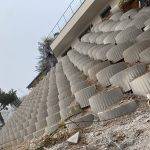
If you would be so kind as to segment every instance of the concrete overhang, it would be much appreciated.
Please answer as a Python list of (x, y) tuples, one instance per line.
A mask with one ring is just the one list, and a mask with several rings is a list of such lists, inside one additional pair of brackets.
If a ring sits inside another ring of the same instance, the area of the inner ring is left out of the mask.
[(58, 36), (56, 38), (51, 45), (51, 47), (57, 57), (59, 56), (65, 51), (69, 48), (73, 40), (79, 36), (90, 24), (92, 20), (93, 20), (95, 16), (99, 14), (101, 11), (111, 0), (86, 0), (81, 6), (62, 30)]

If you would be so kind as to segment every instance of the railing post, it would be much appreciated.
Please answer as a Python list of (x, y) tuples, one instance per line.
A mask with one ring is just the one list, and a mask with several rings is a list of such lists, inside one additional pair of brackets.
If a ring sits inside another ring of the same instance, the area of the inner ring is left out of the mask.
[(59, 23), (58, 21), (57, 26), (60, 33), (61, 30), (58, 23)]
[[(74, 14), (76, 11), (77, 10), (74, 11), (72, 6), (73, 2), (78, 3), (80, 3), (80, 6), (77, 7), (80, 8), (80, 7), (83, 3), (85, 0), (76, 0), (78, 1), (73, 0), (70, 4), (66, 10), (60, 18), (50, 33), (51, 34), (55, 35), (53, 34), (55, 34), (55, 29), (57, 32), (57, 28), (60, 33), (64, 26), (65, 26), (69, 20)], [(72, 15), (69, 19), (66, 19), (66, 13), (70, 8)], [(65, 25), (63, 25), (63, 27), (60, 27), (59, 24), (60, 23), (62, 18), (64, 19), (65, 23)]]
[(73, 15), (74, 13), (74, 12), (71, 6), (72, 5), (69, 6), (72, 12)]
[(66, 24), (67, 22), (67, 21), (64, 14), (63, 13), (63, 17), (65, 21)]

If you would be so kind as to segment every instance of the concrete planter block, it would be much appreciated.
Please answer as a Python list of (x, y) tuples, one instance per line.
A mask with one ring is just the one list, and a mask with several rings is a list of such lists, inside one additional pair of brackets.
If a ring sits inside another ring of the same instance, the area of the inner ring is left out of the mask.
[(47, 125), (46, 119), (43, 119), (35, 123), (36, 129), (36, 131), (40, 130), (46, 127)]
[(140, 53), (140, 62), (147, 63), (145, 64), (150, 64), (150, 48), (148, 48), (146, 49)]
[(144, 22), (144, 25), (146, 26), (150, 25), (150, 18), (148, 19)]
[(82, 81), (80, 82), (76, 82), (71, 86), (71, 90), (74, 95), (77, 91), (79, 91), (84, 88), (88, 87), (89, 85), (86, 81)]
[(75, 79), (76, 79), (77, 76), (82, 76), (83, 74), (83, 78), (87, 79), (86, 78), (85, 74), (84, 76), (83, 73), (81, 71), (77, 71), (79, 72), (76, 72), (70, 76), (68, 78), (69, 81), (71, 81)]
[(33, 124), (35, 124), (37, 122), (37, 118), (35, 116), (33, 119), (32, 117), (29, 121), (28, 119), (30, 125)]
[(50, 107), (48, 107), (47, 112), (48, 112), (48, 116), (52, 115), (53, 114), (58, 113), (60, 110), (59, 104), (55, 104), (57, 105), (54, 105)]
[(45, 129), (45, 133), (49, 135), (56, 131), (59, 127), (59, 124), (54, 124), (56, 125), (46, 127)]
[(61, 119), (65, 120), (69, 118), (82, 112), (82, 111), (81, 107), (77, 104), (78, 105), (68, 106), (67, 108), (63, 109), (62, 108), (60, 112), (61, 118)]
[(57, 114), (53, 114), (53, 116), (50, 116), (46, 117), (47, 125), (50, 126), (54, 125), (60, 122), (61, 119), (60, 114), (61, 113), (55, 113)]
[(32, 134), (25, 136), (24, 139), (25, 140), (27, 141), (28, 139), (29, 141), (32, 140), (34, 138), (33, 134)]
[(150, 94), (150, 72), (147, 73), (137, 78), (130, 83), (131, 88), (134, 94), (142, 96), (145, 96), (146, 97), (149, 92)]
[(41, 130), (34, 132), (33, 135), (34, 138), (38, 138), (42, 136), (45, 132), (45, 129), (41, 129)]
[(81, 42), (89, 42), (89, 37), (91, 33), (89, 33), (85, 34), (83, 37), (82, 35)]
[(102, 34), (96, 38), (96, 42), (94, 43), (99, 44), (104, 44), (103, 41), (108, 35), (112, 33), (113, 32), (107, 32)]
[(107, 86), (111, 85), (110, 81), (109, 81), (112, 76), (123, 70), (127, 68), (127, 64), (123, 62), (119, 62), (121, 63), (114, 64), (107, 67), (102, 70), (96, 74), (97, 79), (98, 81), (101, 85), (106, 87)]
[(92, 34), (89, 38), (89, 42), (91, 43), (95, 43), (96, 42), (96, 38), (101, 34), (103, 33), (101, 31), (100, 33), (96, 33)]
[(132, 21), (131, 19), (128, 19), (121, 21), (116, 25), (115, 30), (116, 31), (121, 31), (126, 29), (128, 24)]
[(150, 40), (150, 30), (146, 31), (137, 36), (136, 41), (141, 42), (141, 41)]
[(133, 99), (132, 101), (126, 102), (116, 106), (111, 109), (104, 112), (99, 112), (98, 115), (100, 120), (103, 121), (112, 119), (123, 116), (123, 115), (127, 115), (134, 112), (137, 108), (137, 104)]
[(92, 67), (102, 62), (100, 61), (92, 61), (88, 63), (83, 67), (83, 71), (85, 75), (88, 75), (88, 70)]
[[(150, 11), (145, 12), (147, 11), (140, 11), (134, 16), (133, 20), (141, 17), (141, 16), (145, 16), (149, 17), (150, 13)], [(144, 19), (143, 22), (145, 22)], [(138, 22), (137, 21), (137, 23), (138, 23)]]
[(107, 60), (106, 55), (106, 54), (111, 48), (115, 46), (114, 44), (107, 44), (107, 45), (97, 51), (95, 56), (93, 56), (95, 60), (100, 60), (104, 61)]
[(23, 122), (23, 127), (26, 128), (29, 126), (29, 122), (27, 121), (25, 122)]
[(67, 84), (65, 84), (60, 86), (58, 84), (58, 94), (59, 92), (58, 98), (60, 94), (62, 97), (64, 92), (65, 94), (65, 91), (71, 90), (70, 89), (70, 84), (65, 85)]
[(89, 49), (94, 47), (95, 45), (96, 44), (91, 44), (86, 46), (82, 49), (80, 50), (82, 50), (82, 54), (87, 55), (88, 55), (88, 53)]
[(17, 128), (18, 130), (22, 130), (23, 129), (23, 125), (18, 125), (17, 123)]
[(113, 26), (116, 25), (117, 21), (110, 20), (108, 23), (103, 26), (101, 30), (104, 32), (110, 32)]
[(106, 37), (103, 42), (105, 43), (103, 44), (111, 44), (109, 43), (115, 44), (116, 42), (115, 38), (120, 31), (116, 31), (114, 32), (113, 32), (107, 36)]
[(93, 51), (95, 51), (95, 50), (100, 48), (102, 45), (97, 45), (88, 50), (88, 56), (91, 58), (93, 58), (93, 54), (92, 56)]
[(89, 100), (90, 106), (92, 111), (97, 114), (99, 112), (101, 112), (111, 107), (120, 102), (122, 97), (123, 97), (123, 94), (120, 88), (114, 88), (108, 91), (101, 92), (96, 95), (92, 96)]
[(100, 32), (99, 31), (99, 24), (94, 25), (91, 29), (91, 32), (96, 33)]
[(96, 88), (93, 84), (92, 86), (90, 86), (79, 91), (75, 93), (75, 97), (77, 102), (80, 104), (81, 108), (83, 108), (89, 106), (89, 98), (95, 94), (96, 92)]
[(49, 98), (46, 103), (47, 105), (51, 104), (49, 105), (53, 104), (51, 105), (56, 104), (60, 101), (59, 100), (58, 97), (53, 97), (55, 98)]
[(120, 18), (121, 21), (129, 18), (132, 18), (138, 13), (136, 9), (130, 9), (130, 10), (123, 14)]
[(71, 121), (66, 122), (66, 125), (69, 131), (75, 130), (80, 128), (82, 128), (80, 129), (85, 128), (91, 125), (92, 125), (94, 119), (94, 115), (92, 114), (87, 114), (83, 116), (78, 117), (80, 116), (75, 117), (77, 118), (71, 119), (69, 120)]
[(126, 43), (122, 43), (117, 45), (110, 49), (109, 50), (106, 54), (107, 59), (111, 61), (116, 63), (117, 62), (123, 59), (123, 52), (133, 44), (132, 42), (124, 42)]
[(80, 71), (84, 71), (83, 70), (84, 65), (90, 62), (92, 60), (88, 59), (90, 60), (87, 60), (83, 62), (82, 61), (79, 65), (78, 63), (78, 66), (77, 66)]
[(42, 121), (44, 117), (45, 119), (48, 115), (49, 114), (45, 115), (41, 115), (37, 116), (37, 121), (38, 123), (41, 119)]
[(90, 78), (91, 79), (95, 81), (97, 80), (96, 75), (98, 72), (106, 67), (107, 67), (111, 64), (110, 63), (109, 61), (104, 61), (106, 62), (102, 62), (96, 65), (95, 65), (88, 70), (88, 74)]
[(145, 26), (144, 23), (149, 17), (149, 16), (143, 14), (142, 16), (142, 14), (136, 17), (128, 24), (127, 28), (133, 26), (138, 27), (136, 28), (141, 29)]
[(27, 130), (26, 129), (22, 129), (21, 131), (20, 129), (20, 133), (21, 137), (25, 137), (27, 134)]
[(59, 94), (58, 96), (59, 100), (62, 100), (68, 97), (71, 97), (72, 95), (71, 90), (69, 88), (68, 90), (64, 90), (64, 92)]
[(62, 100), (59, 101), (59, 105), (60, 109), (64, 109), (68, 106), (74, 101), (74, 97), (67, 97), (66, 99)]
[(133, 64), (139, 61), (140, 60), (140, 56), (139, 56), (142, 51), (149, 47), (150, 47), (150, 40), (145, 40), (147, 41), (143, 41), (135, 44), (127, 49), (123, 52), (123, 56), (126, 63), (127, 62)]
[(36, 126), (34, 125), (29, 125), (31, 126), (27, 127), (27, 134), (31, 134), (36, 131)]
[(110, 78), (110, 81), (113, 86), (117, 86), (121, 87), (124, 92), (130, 91), (131, 90), (130, 83), (132, 81), (136, 78), (142, 75), (146, 72), (146, 65), (141, 63), (140, 63), (138, 64), (137, 64), (122, 71), (116, 74)]
[(130, 27), (126, 29), (118, 33), (118, 34), (115, 39), (116, 41), (116, 43), (120, 44), (118, 43), (123, 43), (128, 41), (135, 42), (136, 37), (143, 32), (142, 31), (142, 30), (139, 29), (135, 27)]
[(109, 19), (115, 21), (119, 21), (121, 16), (123, 15), (123, 12), (121, 11), (118, 12), (113, 14)]
[(97, 30), (102, 31), (102, 28), (107, 24), (110, 22), (112, 22), (112, 20), (106, 20), (104, 21), (99, 23), (99, 28), (98, 26), (99, 29)]
[(70, 85), (69, 82), (66, 86), (66, 84), (62, 85), (58, 85), (58, 93), (59, 93), (58, 97), (59, 99), (59, 95), (62, 96), (65, 94), (62, 94), (66, 92), (64, 91), (68, 91), (70, 89)]
[(71, 87), (78, 82), (81, 82), (87, 80), (87, 77), (83, 74), (78, 76), (73, 76), (70, 80), (70, 85)]

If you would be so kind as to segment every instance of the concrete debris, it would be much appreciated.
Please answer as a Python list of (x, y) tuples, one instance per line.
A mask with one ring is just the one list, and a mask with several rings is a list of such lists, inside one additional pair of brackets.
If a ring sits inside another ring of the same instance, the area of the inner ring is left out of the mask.
[(150, 94), (147, 94), (147, 99), (150, 100)]
[(72, 136), (68, 139), (66, 140), (70, 143), (77, 144), (79, 140), (80, 136), (80, 132), (78, 132)]

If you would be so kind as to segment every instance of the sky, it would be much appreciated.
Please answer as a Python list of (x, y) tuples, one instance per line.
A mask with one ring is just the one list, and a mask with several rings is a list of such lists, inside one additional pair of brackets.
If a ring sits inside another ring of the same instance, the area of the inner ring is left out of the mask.
[(37, 63), (37, 59), (39, 55), (37, 48), (38, 47), (37, 43), (44, 37), (49, 34), (52, 28), (63, 13), (71, 1), (72, 0), (0, 0), (0, 88), (6, 91), (11, 89), (15, 89), (18, 91), (18, 95), (21, 96), (26, 95), (27, 91), (26, 87), (34, 78), (37, 74), (35, 67)]

